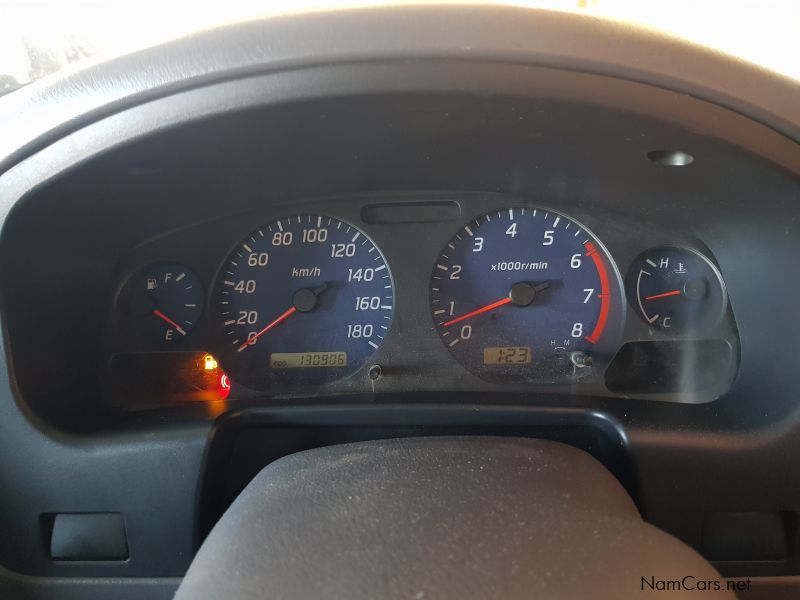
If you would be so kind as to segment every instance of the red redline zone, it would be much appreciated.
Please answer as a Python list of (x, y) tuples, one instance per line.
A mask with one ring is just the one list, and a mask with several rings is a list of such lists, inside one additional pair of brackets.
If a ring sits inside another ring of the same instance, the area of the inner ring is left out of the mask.
[(597, 249), (592, 242), (588, 241), (584, 245), (587, 251), (586, 256), (591, 258), (598, 272), (601, 286), (601, 293), (597, 295), (601, 300), (601, 304), (600, 313), (594, 329), (591, 334), (584, 338), (592, 344), (597, 344), (603, 334), (607, 322), (610, 309), (610, 304), (609, 279), (607, 270)]

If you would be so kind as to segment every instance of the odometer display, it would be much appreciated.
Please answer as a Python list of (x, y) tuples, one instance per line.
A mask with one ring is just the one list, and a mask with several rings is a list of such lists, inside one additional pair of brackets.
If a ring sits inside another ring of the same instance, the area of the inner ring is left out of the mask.
[(515, 207), (484, 214), (467, 224), (450, 240), (434, 266), (431, 281), (431, 310), (436, 327), (444, 343), (459, 362), (476, 375), (492, 381), (532, 381), (555, 382), (586, 370), (600, 354), (611, 319), (617, 324), (621, 320), (611, 306), (619, 306), (618, 278), (600, 243), (579, 224), (561, 214), (539, 208)]
[(270, 366), (272, 369), (333, 367), (347, 367), (347, 354), (344, 352), (306, 352), (304, 353), (274, 353), (270, 355)]
[(360, 368), (378, 348), (391, 325), (394, 306), (393, 284), (388, 265), (374, 243), (356, 227), (331, 217), (316, 215), (298, 215), (281, 219), (257, 229), (241, 242), (225, 262), (215, 288), (216, 304), (226, 350), (220, 355), (223, 366), (235, 381), (252, 388), (266, 390), (299, 384), (317, 384), (343, 377)]

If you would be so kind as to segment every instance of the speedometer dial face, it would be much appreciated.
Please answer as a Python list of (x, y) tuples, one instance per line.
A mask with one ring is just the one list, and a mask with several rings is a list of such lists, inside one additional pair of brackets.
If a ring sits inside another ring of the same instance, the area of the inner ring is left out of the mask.
[(539, 208), (515, 207), (487, 213), (467, 224), (449, 242), (434, 266), (431, 282), (431, 305), (434, 322), (443, 341), (458, 361), (470, 371), (485, 379), (502, 382), (525, 381), (553, 382), (593, 372), (606, 350), (620, 320), (619, 278), (601, 244), (579, 224), (563, 215)]
[(354, 226), (331, 217), (316, 215), (296, 215), (265, 225), (246, 237), (225, 262), (215, 289), (216, 304), (225, 342), (221, 359), (223, 366), (235, 381), (254, 389), (268, 390), (286, 385), (322, 383), (343, 377), (359, 369), (378, 348), (391, 325), (394, 305), (393, 283), (389, 268), (380, 251), (366, 235)]

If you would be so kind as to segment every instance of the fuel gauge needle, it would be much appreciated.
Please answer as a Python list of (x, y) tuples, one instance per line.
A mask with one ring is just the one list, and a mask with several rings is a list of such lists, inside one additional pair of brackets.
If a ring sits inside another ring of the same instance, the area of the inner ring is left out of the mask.
[(161, 319), (173, 327), (177, 331), (182, 335), (187, 335), (187, 332), (176, 322), (159, 310), (153, 310), (153, 314)]

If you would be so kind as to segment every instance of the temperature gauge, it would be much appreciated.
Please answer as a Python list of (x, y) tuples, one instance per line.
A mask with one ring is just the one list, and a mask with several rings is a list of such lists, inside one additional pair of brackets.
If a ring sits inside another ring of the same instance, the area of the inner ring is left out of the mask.
[(708, 259), (693, 250), (666, 246), (649, 250), (638, 257), (631, 266), (627, 277), (628, 299), (636, 311), (652, 328), (667, 331), (686, 331), (714, 325), (720, 320), (725, 311), (726, 299), (725, 288), (719, 271)]
[(674, 247), (660, 247), (649, 250), (638, 257), (630, 268), (626, 279), (629, 301), (641, 318), (654, 329), (681, 332), (715, 325), (721, 318), (726, 308), (726, 294), (724, 284), (718, 270), (707, 258), (692, 250)]
[(185, 337), (199, 319), (203, 309), (204, 295), (203, 287), (198, 277), (190, 270), (178, 264), (156, 264), (148, 267), (133, 277), (129, 284), (129, 308), (133, 329), (151, 344), (169, 344)]

